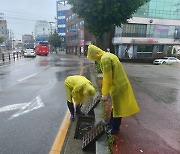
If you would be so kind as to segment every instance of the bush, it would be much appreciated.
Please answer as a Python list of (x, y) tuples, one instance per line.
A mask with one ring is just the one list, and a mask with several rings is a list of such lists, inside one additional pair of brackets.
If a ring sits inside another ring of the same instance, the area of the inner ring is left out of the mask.
[(97, 73), (102, 73), (100, 66), (100, 64), (98, 63), (96, 63), (96, 69)]

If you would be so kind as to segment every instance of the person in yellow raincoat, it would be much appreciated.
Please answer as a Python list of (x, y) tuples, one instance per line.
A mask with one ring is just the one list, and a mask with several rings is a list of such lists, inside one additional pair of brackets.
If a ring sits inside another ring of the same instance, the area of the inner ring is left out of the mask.
[(106, 133), (111, 134), (115, 134), (119, 132), (119, 130), (121, 123), (122, 117), (130, 116), (131, 115), (136, 113), (140, 111), (140, 110), (137, 103), (130, 83), (122, 65), (117, 56), (111, 53), (107, 52), (104, 51), (97, 47), (93, 45), (89, 45), (88, 47), (88, 51), (87, 58), (91, 60), (95, 61), (99, 63), (103, 74), (102, 91), (102, 100), (107, 100), (109, 94), (110, 94), (112, 101), (112, 108), (111, 117), (108, 123), (105, 124), (110, 125), (113, 127)]
[(80, 109), (82, 104), (88, 97), (93, 96), (94, 96), (96, 92), (95, 89), (92, 84), (86, 77), (79, 75), (75, 75), (73, 76), (68, 76), (65, 81), (65, 88), (66, 92), (67, 102), (68, 107), (71, 114), (71, 118), (70, 116), (71, 121), (73, 121), (75, 120), (74, 111), (74, 107), (73, 100), (74, 100), (76, 107), (76, 113), (79, 114), (83, 114)]

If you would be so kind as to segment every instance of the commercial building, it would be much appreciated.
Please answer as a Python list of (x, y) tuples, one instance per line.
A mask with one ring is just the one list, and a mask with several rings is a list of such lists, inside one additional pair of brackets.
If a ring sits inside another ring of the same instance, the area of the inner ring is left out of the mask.
[(129, 20), (127, 24), (124, 24), (120, 27), (116, 27), (115, 34), (113, 39), (113, 43), (115, 47), (115, 51), (116, 55), (120, 58), (140, 58), (145, 57), (149, 58), (156, 57), (161, 57), (166, 56), (171, 53), (175, 46), (180, 45), (180, 0), (151, 0), (150, 2), (143, 6), (134, 14), (132, 19)]
[(0, 37), (2, 37), (4, 41), (4, 45), (6, 45), (8, 40), (8, 38), (9, 34), (8, 36), (7, 22), (5, 19), (1, 18), (0, 19)]
[(39, 20), (38, 22), (37, 20), (34, 28), (35, 41), (37, 42), (44, 41), (48, 41), (48, 38), (51, 33), (51, 26), (49, 22), (47, 21), (43, 21)]
[(61, 36), (62, 40), (62, 45), (64, 49), (66, 45), (65, 43), (66, 41), (65, 38), (66, 40), (65, 34), (66, 36), (66, 19), (65, 19), (67, 11), (71, 9), (71, 5), (67, 4), (67, 1), (65, 0), (59, 0), (56, 2), (57, 16), (57, 30), (59, 35)]
[(68, 10), (66, 16), (66, 49), (67, 53), (82, 54), (86, 54), (88, 45), (90, 44), (93, 38), (93, 36), (87, 32), (84, 28), (84, 21), (78, 17), (78, 15), (74, 13), (70, 10)]
[(33, 44), (35, 43), (34, 40), (34, 36), (29, 34), (25, 34), (23, 35), (22, 36), (22, 42), (25, 48), (34, 48), (35, 45)]

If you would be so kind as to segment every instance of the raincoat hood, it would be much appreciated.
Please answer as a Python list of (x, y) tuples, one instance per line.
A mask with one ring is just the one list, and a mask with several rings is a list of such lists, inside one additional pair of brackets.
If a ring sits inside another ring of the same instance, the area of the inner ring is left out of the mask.
[(90, 84), (86, 84), (84, 88), (83, 94), (87, 96), (94, 96), (96, 92), (95, 88)]
[(87, 58), (94, 61), (100, 61), (100, 60), (102, 56), (102, 55), (106, 52), (101, 49), (93, 45), (89, 45), (88, 47), (88, 51)]

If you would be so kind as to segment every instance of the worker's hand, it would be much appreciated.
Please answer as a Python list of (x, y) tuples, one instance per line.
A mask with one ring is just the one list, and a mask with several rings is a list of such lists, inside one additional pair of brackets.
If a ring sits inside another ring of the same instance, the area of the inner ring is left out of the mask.
[(101, 100), (105, 102), (108, 100), (108, 95), (102, 95), (102, 96)]

